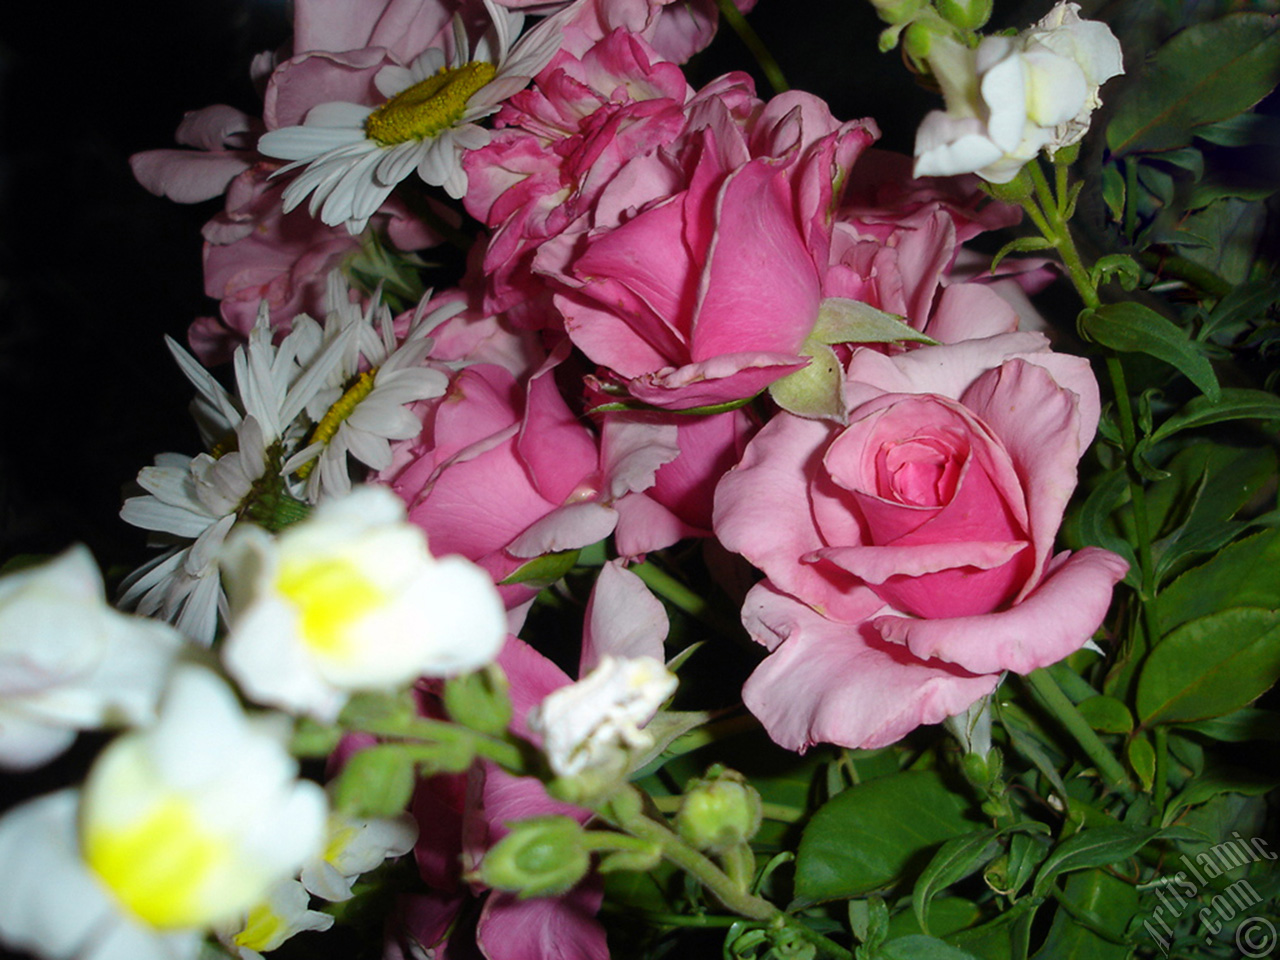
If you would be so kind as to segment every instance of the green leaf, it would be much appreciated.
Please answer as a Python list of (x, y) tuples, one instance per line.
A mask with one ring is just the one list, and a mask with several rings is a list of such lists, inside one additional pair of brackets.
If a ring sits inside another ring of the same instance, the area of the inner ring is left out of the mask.
[(1053, 243), (1044, 237), (1027, 236), (1015, 239), (1006, 243), (992, 258), (989, 269), (993, 273), (1000, 262), (1007, 256), (1014, 253), (1031, 252), (1046, 249), (1053, 247)]
[(1199, 720), (1229, 713), (1256, 699), (1280, 678), (1280, 611), (1255, 608), (1234, 608), (1184, 623), (1157, 644), (1144, 664), (1138, 681), (1137, 710), (1143, 725)]
[(904, 772), (861, 783), (838, 794), (815, 813), (801, 838), (796, 864), (795, 893), (797, 904), (808, 904), (857, 896), (886, 887), (923, 869), (934, 847), (974, 829), (974, 823), (963, 816), (968, 804), (934, 772)]
[(1243, 113), (1219, 122), (1196, 129), (1196, 136), (1216, 145), (1229, 147), (1248, 146), (1263, 146), (1280, 147), (1280, 118), (1258, 113)]
[(1273, 711), (1247, 707), (1225, 716), (1186, 724), (1185, 729), (1221, 742), (1237, 743), (1255, 741), (1280, 742), (1280, 714)]
[(1239, 13), (1189, 27), (1177, 34), (1149, 60), (1138, 83), (1131, 86), (1119, 104), (1105, 136), (1115, 157), (1139, 150), (1163, 150), (1186, 145), (1200, 126), (1233, 117), (1260, 101), (1280, 79), (1280, 37), (1277, 33), (1277, 17), (1259, 13)]
[(1125, 198), (1126, 190), (1124, 176), (1117, 163), (1108, 163), (1102, 170), (1102, 190), (1103, 198), (1113, 221), (1118, 222), (1122, 220), (1125, 204)]
[(1081, 314), (1081, 327), (1090, 338), (1117, 351), (1146, 353), (1175, 367), (1185, 375), (1208, 397), (1217, 402), (1221, 392), (1211, 365), (1183, 329), (1149, 308), (1135, 302), (1126, 301), (1102, 306)]
[(1066, 787), (1058, 770), (1059, 761), (1049, 754), (1054, 751), (1049, 739), (1027, 713), (1013, 703), (1005, 703), (998, 707), (999, 719), (1006, 732), (1015, 751), (1031, 762), (1050, 783), (1063, 801), (1067, 802), (1068, 795)]
[(981, 960), (974, 955), (933, 937), (922, 935), (904, 936), (883, 944), (872, 956), (877, 960)]
[(1260, 796), (1268, 793), (1280, 784), (1280, 777), (1241, 770), (1236, 776), (1207, 776), (1197, 779), (1172, 800), (1165, 814), (1166, 823), (1174, 821), (1182, 810), (1202, 804), (1223, 793), (1236, 793), (1248, 796)]
[(1158, 426), (1149, 439), (1151, 444), (1156, 444), (1184, 430), (1193, 429), (1227, 421), (1247, 419), (1280, 420), (1280, 397), (1265, 391), (1245, 388), (1224, 388), (1218, 399), (1212, 400), (1207, 396), (1196, 397)]
[(1079, 712), (1094, 730), (1104, 733), (1115, 734), (1129, 733), (1134, 727), (1133, 718), (1125, 704), (1116, 698), (1104, 695), (1096, 695), (1088, 698), (1077, 704)]
[(374, 818), (395, 816), (407, 809), (415, 784), (414, 760), (405, 749), (396, 744), (379, 744), (360, 750), (349, 758), (337, 780), (335, 795), (336, 807), (347, 815)]
[(544, 554), (523, 564), (501, 581), (499, 585), (525, 584), (540, 589), (555, 583), (570, 571), (577, 562), (579, 550), (574, 549)]
[(1047, 896), (1055, 879), (1063, 873), (1121, 863), (1135, 854), (1161, 831), (1154, 829), (1145, 829), (1116, 824), (1085, 829), (1062, 842), (1047, 856), (1037, 876), (1034, 888), (1036, 895)]
[(1126, 254), (1109, 254), (1098, 259), (1089, 273), (1096, 287), (1115, 277), (1125, 291), (1135, 290), (1142, 277), (1142, 269), (1134, 258)]
[(1159, 611), (1166, 630), (1224, 609), (1238, 607), (1280, 608), (1280, 530), (1269, 529), (1226, 546), (1209, 560), (1179, 576), (1159, 594)]
[(1127, 749), (1127, 755), (1130, 766), (1141, 782), (1144, 791), (1150, 791), (1155, 778), (1156, 757), (1154, 748), (1146, 736), (1140, 733), (1129, 741)]
[(833, 297), (822, 300), (815, 325), (807, 339), (823, 344), (916, 342), (937, 346), (937, 341), (908, 325), (903, 317), (882, 311), (866, 303), (846, 298)]
[(983, 830), (949, 840), (942, 845), (922, 873), (913, 890), (912, 905), (922, 931), (929, 934), (928, 915), (930, 901), (942, 890), (979, 869), (1000, 851), (996, 840), (998, 833), (994, 830)]
[(1102, 870), (1093, 869), (1070, 877), (1060, 898), (1060, 907), (1041, 947), (1035, 955), (1035, 960), (1123, 960), (1130, 955), (1130, 948), (1123, 941), (1125, 928), (1138, 912), (1139, 896), (1134, 886)]

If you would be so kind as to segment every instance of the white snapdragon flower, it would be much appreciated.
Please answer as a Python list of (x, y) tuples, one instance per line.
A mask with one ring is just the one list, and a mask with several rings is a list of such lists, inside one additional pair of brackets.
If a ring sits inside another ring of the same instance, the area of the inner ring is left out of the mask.
[(349, 817), (335, 811), (329, 816), (327, 841), (323, 853), (313, 858), (303, 867), (300, 878), (303, 886), (311, 893), (331, 902), (339, 902), (351, 898), (354, 880), (378, 867), (389, 858), (398, 857), (412, 850), (418, 834), (416, 823), (408, 813), (395, 817), (370, 819)]
[(320, 931), (329, 929), (336, 922), (333, 915), (309, 909), (310, 899), (308, 892), (297, 879), (290, 878), (276, 885), (264, 900), (247, 911), (233, 923), (227, 924), (217, 930), (219, 938), (228, 949), (244, 960), (262, 960), (263, 954), (276, 949), (298, 933), (311, 930)]
[(946, 110), (928, 113), (917, 132), (915, 176), (950, 175), (973, 172), (993, 183), (1008, 182), (1044, 148), (1050, 154), (1079, 141), (1087, 131), (1092, 113), (1101, 103), (1098, 90), (1105, 81), (1123, 72), (1120, 44), (1104, 23), (1080, 19), (1078, 3), (1059, 3), (1045, 18), (1015, 37), (995, 36), (984, 38), (975, 50), (944, 37), (935, 38), (927, 59), (945, 98)]
[(0, 940), (54, 960), (171, 960), (195, 956), (204, 932), (230, 921), (265, 898), (276, 883), (293, 876), (323, 843), (327, 804), (319, 785), (297, 781), (297, 764), (283, 746), (285, 728), (247, 718), (227, 685), (203, 668), (189, 666), (176, 671), (155, 725), (113, 740), (96, 762), (82, 791), (66, 790), (17, 807), (0, 820)]
[(449, 676), (482, 667), (497, 655), (507, 635), (504, 605), (487, 572), (459, 556), (433, 558), (421, 530), (407, 521), (403, 503), (386, 487), (361, 487), (344, 498), (323, 503), (307, 521), (288, 527), (277, 538), (247, 524), (232, 535), (224, 562), (232, 608), (232, 624), (223, 650), (224, 662), (246, 693), (259, 701), (328, 721), (334, 719), (352, 692), (397, 689), (422, 676)]
[(652, 736), (641, 728), (652, 719), (659, 707), (675, 690), (678, 679), (658, 660), (648, 657), (624, 658), (606, 656), (583, 679), (550, 693), (529, 716), (529, 728), (542, 737), (543, 747), (553, 771), (559, 776), (570, 777), (591, 771), (607, 771), (624, 766), (627, 750), (643, 750), (653, 745)]
[(79, 730), (146, 723), (154, 718), (161, 690), (183, 642), (178, 633), (165, 624), (120, 613), (106, 604), (101, 574), (87, 549), (77, 545), (49, 562), (0, 577), (0, 767), (23, 770), (45, 763), (70, 745)]

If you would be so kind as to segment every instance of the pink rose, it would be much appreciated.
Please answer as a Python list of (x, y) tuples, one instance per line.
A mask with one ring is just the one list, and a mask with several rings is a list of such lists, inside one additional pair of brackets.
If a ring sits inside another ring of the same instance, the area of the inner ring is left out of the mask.
[(854, 352), (845, 382), (847, 425), (778, 414), (750, 443), (739, 467), (724, 477), (716, 494), (715, 529), (725, 546), (744, 555), (768, 576), (749, 596), (743, 616), (753, 637), (773, 651), (744, 687), (744, 700), (779, 743), (797, 750), (822, 740), (852, 747), (891, 743), (914, 727), (959, 712), (994, 687), (1003, 670), (1025, 673), (1055, 662), (1083, 646), (1104, 618), (1113, 586), (1128, 570), (1122, 558), (1099, 548), (1053, 554), (1054, 540), (1076, 481), (1076, 465), (1095, 432), (1099, 413), (1098, 388), (1086, 360), (1053, 353), (1039, 334), (1009, 334), (888, 356), (866, 348)]

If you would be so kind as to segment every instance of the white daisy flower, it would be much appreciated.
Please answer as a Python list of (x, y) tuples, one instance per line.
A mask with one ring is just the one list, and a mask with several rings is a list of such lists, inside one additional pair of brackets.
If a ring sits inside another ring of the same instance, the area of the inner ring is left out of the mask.
[(442, 396), (448, 387), (448, 375), (440, 368), (423, 365), (433, 344), (429, 335), (438, 325), (461, 312), (465, 304), (455, 301), (428, 314), (418, 310), (403, 341), (398, 344), (390, 311), (375, 300), (365, 312), (350, 304), (339, 310), (339, 322), (344, 325), (346, 351), (342, 368), (341, 391), (334, 390), (332, 403), (318, 416), (308, 444), (284, 463), (285, 472), (295, 472), (306, 481), (306, 496), (312, 504), (333, 496), (342, 496), (351, 491), (348, 455), (375, 471), (387, 468), (392, 462), (391, 442), (412, 438), (422, 430), (422, 422), (408, 407), (418, 401)]
[(302, 125), (267, 132), (257, 143), (261, 154), (293, 161), (279, 172), (303, 171), (284, 192), (284, 210), (290, 211), (310, 195), (309, 212), (331, 227), (345, 222), (350, 232), (359, 233), (397, 185), (415, 172), (429, 185), (440, 186), (454, 199), (464, 196), (468, 182), (460, 160), (464, 152), (486, 146), (490, 134), (476, 123), (495, 112), (503, 101), (522, 88), (554, 57), (563, 37), (557, 17), (548, 18), (513, 45), (523, 26), (523, 15), (483, 0), (493, 25), (472, 49), (460, 19), (455, 17), (452, 58), (439, 48), (429, 49), (406, 66), (387, 66), (376, 75), (375, 85), (386, 101), (375, 107), (343, 102), (320, 103), (309, 112)]
[(169, 549), (126, 578), (121, 605), (172, 622), (185, 636), (208, 645), (214, 639), (220, 613), (225, 619), (226, 601), (219, 578), (218, 556), (228, 531), (242, 517), (275, 528), (297, 518), (304, 507), (294, 496), (282, 468), (288, 445), (297, 445), (306, 434), (299, 416), (342, 364), (348, 339), (355, 339), (357, 331), (342, 332), (325, 342), (318, 325), (307, 317), (296, 318), (293, 332), (276, 348), (265, 313), (261, 313), (247, 345), (237, 349), (234, 359), (236, 392), (233, 396), (173, 340), (168, 341), (172, 354), (199, 392), (192, 409), (207, 445), (215, 452), (192, 457), (167, 452), (137, 475), (145, 495), (127, 499), (120, 514), (127, 523), (156, 532), (152, 543)]
[[(139, 472), (138, 482), (147, 493), (125, 500), (120, 516), (128, 523), (157, 533), (152, 544), (169, 545), (168, 551), (127, 577), (121, 597), (122, 605), (173, 623), (185, 636), (207, 645), (214, 640), (219, 616), (226, 620), (226, 599), (220, 584), (218, 557), (227, 533), (251, 503), (255, 488), (262, 485), (272, 461), (257, 419), (248, 416), (235, 428), (236, 449), (218, 458), (205, 453), (189, 459), (178, 454), (161, 454), (154, 465)], [(275, 474), (280, 472), (279, 456), (275, 459)]]

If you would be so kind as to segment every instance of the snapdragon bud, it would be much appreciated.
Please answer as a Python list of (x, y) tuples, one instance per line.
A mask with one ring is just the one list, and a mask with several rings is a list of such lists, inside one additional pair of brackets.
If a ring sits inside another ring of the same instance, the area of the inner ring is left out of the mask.
[(566, 892), (581, 880), (590, 867), (590, 858), (581, 825), (571, 817), (557, 815), (525, 819), (512, 824), (511, 832), (486, 853), (478, 873), (481, 882), (492, 888), (514, 893), (521, 899), (538, 896), (557, 896)]
[(881, 20), (892, 25), (904, 24), (912, 20), (925, 5), (924, 0), (870, 0)]
[(682, 799), (676, 817), (677, 831), (684, 840), (699, 849), (720, 852), (750, 840), (759, 829), (762, 819), (762, 805), (758, 792), (737, 772), (715, 764), (704, 778), (691, 781)]
[(949, 22), (962, 30), (976, 30), (982, 27), (991, 16), (993, 5), (991, 0), (935, 0), (935, 6), (939, 14)]

